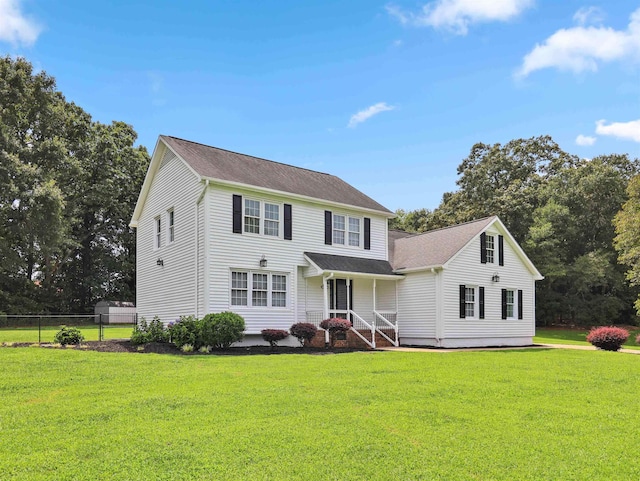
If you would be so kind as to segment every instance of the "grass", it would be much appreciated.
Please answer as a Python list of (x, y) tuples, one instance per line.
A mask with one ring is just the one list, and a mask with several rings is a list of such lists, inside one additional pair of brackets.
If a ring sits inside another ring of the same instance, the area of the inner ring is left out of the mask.
[[(536, 328), (536, 335), (534, 338), (534, 343), (557, 344), (582, 345), (591, 345), (585, 340), (590, 329), (570, 329), (548, 328)], [(640, 328), (629, 329), (630, 335), (627, 341), (622, 348), (640, 350), (640, 346), (636, 344), (635, 339), (640, 333)]]
[[(0, 343), (5, 342), (15, 342), (22, 343), (27, 342), (34, 343), (38, 342), (38, 327), (21, 327), (19, 328), (0, 328)], [(133, 325), (103, 325), (103, 339), (109, 339), (130, 338), (133, 327)], [(93, 324), (73, 326), (69, 323), (69, 327), (76, 327), (80, 329), (86, 340), (90, 341), (94, 341), (98, 340), (98, 325)], [(55, 335), (61, 328), (61, 326), (43, 326), (41, 332), (41, 342), (52, 342)]]
[(1, 348), (0, 359), (4, 371), (0, 379), (0, 470), (3, 480), (178, 480), (274, 480), (305, 479), (350, 480), (588, 480), (640, 479), (640, 469), (633, 447), (640, 445), (640, 432), (634, 424), (640, 403), (640, 356), (598, 351), (530, 350), (490, 352), (420, 353), (371, 352), (334, 355), (214, 356), (166, 356), (150, 354), (123, 354), (28, 348)]

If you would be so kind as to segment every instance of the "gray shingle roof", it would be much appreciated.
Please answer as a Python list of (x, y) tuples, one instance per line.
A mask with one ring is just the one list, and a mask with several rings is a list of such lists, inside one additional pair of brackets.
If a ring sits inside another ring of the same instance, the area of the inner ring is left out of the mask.
[(308, 252), (303, 253), (315, 264), (323, 270), (328, 271), (332, 271), (386, 275), (394, 275), (393, 269), (388, 261), (382, 260), (361, 258)]
[(323, 173), (242, 154), (165, 135), (159, 137), (202, 177), (235, 182), (334, 202), (389, 213), (389, 210), (352, 186), (335, 176)]
[[(436, 266), (442, 266), (470, 241), (497, 218), (494, 216), (477, 220), (402, 238), (395, 238), (393, 256), (390, 250), (390, 261), (394, 269), (398, 270)], [(394, 241), (390, 237), (389, 242)]]

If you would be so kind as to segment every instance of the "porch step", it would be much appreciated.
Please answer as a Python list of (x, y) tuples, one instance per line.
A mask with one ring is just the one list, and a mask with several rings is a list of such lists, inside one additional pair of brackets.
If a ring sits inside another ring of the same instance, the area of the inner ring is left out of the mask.
[[(335, 343), (335, 347), (340, 348), (348, 347), (353, 348), (369, 348), (370, 346), (366, 343), (357, 335), (352, 331), (347, 331), (346, 340), (337, 340)], [(319, 330), (311, 341), (310, 346), (315, 347), (325, 347), (325, 333), (323, 330)], [(376, 333), (376, 347), (391, 347), (394, 345), (391, 343), (377, 332)], [(360, 331), (364, 337), (369, 338), (370, 336), (370, 331)], [(389, 337), (393, 337), (390, 334)]]

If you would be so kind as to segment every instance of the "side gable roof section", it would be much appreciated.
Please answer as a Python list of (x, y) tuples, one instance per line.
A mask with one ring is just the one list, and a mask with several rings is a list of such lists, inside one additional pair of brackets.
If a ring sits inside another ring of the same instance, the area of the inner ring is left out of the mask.
[(543, 277), (511, 234), (497, 216), (494, 216), (427, 232), (420, 234), (395, 240), (395, 251), (392, 263), (395, 272), (401, 273), (432, 268), (447, 268), (451, 263), (466, 247), (477, 239), (481, 233), (494, 226), (503, 234), (518, 256), (536, 280), (542, 280)]

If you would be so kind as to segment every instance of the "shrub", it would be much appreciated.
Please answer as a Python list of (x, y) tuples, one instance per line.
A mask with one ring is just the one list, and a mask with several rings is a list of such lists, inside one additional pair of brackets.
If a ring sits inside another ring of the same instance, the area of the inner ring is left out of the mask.
[(182, 344), (181, 350), (186, 353), (195, 351), (194, 350), (194, 346), (191, 344), (184, 344), (183, 346)]
[(290, 334), (297, 338), (301, 346), (304, 346), (305, 340), (308, 344), (314, 338), (316, 334), (318, 329), (315, 325), (311, 323), (301, 322), (292, 325), (290, 329)]
[(640, 344), (640, 336), (639, 334), (636, 338), (636, 344)]
[[(228, 348), (235, 342), (241, 341), (243, 337), (245, 328), (245, 323), (243, 318), (237, 314), (227, 311), (215, 314), (207, 314), (202, 321), (202, 326), (206, 326), (207, 336), (211, 335), (207, 340), (206, 344), (218, 349), (223, 348)], [(208, 331), (210, 328), (210, 334)]]
[(592, 328), (587, 337), (587, 341), (598, 348), (609, 351), (618, 351), (623, 344), (625, 343), (629, 336), (629, 332), (626, 330), (618, 327), (611, 326), (607, 327), (602, 327)]
[(54, 338), (54, 342), (62, 345), (79, 344), (84, 340), (84, 337), (79, 329), (73, 327), (69, 328), (64, 325), (61, 330), (57, 332)]
[(170, 340), (176, 347), (181, 348), (185, 345), (188, 344), (199, 347), (198, 340), (199, 323), (194, 316), (182, 316), (176, 322), (169, 322), (168, 329)]
[(277, 347), (277, 343), (282, 340), (286, 339), (290, 335), (286, 330), (274, 329), (265, 329), (261, 331), (263, 339), (268, 342), (272, 348)]
[(323, 320), (320, 324), (320, 327), (324, 329), (329, 331), (330, 335), (330, 346), (333, 347), (335, 343), (335, 337), (336, 333), (341, 332), (345, 332), (351, 329), (351, 324), (349, 320), (340, 318), (331, 318)]
[(134, 328), (130, 339), (133, 344), (143, 344), (151, 342), (168, 342), (169, 338), (169, 333), (160, 319), (156, 316), (151, 322), (147, 322), (144, 316)]

